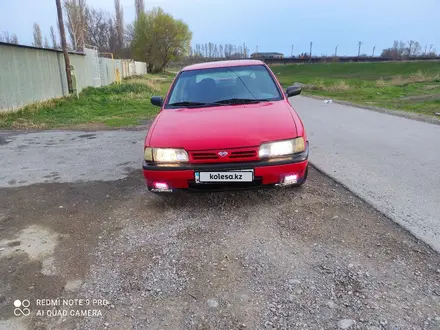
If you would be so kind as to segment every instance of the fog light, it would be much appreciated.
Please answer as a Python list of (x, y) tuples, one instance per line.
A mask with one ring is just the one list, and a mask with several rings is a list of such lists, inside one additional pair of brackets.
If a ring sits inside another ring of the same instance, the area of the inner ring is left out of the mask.
[(154, 188), (164, 190), (168, 190), (169, 188), (167, 184), (163, 182), (154, 182), (153, 184)]
[(151, 190), (153, 192), (173, 192), (173, 190), (169, 187), (167, 183), (163, 182), (153, 182), (153, 184)]
[(284, 177), (283, 184), (286, 185), (295, 184), (297, 183), (298, 175), (288, 175)]

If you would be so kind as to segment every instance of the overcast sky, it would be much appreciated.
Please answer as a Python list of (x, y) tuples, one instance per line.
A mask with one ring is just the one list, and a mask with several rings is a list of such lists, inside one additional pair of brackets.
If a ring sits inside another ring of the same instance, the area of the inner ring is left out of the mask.
[[(338, 55), (356, 55), (358, 41), (363, 41), (362, 52), (370, 55), (375, 45), (377, 54), (382, 49), (392, 45), (393, 40), (417, 40), (423, 46), (432, 44), (440, 52), (440, 0), (304, 0), (273, 0), (145, 0), (147, 10), (154, 6), (160, 6), (175, 17), (184, 20), (193, 32), (193, 44), (207, 42), (241, 44), (245, 43), (253, 53), (259, 45), (259, 51), (278, 51), (290, 56), (292, 43), (296, 54), (309, 51), (309, 43), (313, 40), (313, 53), (317, 55), (325, 54), (330, 55), (334, 53), (335, 46), (338, 45)], [(17, 35), (20, 43), (32, 44), (32, 26), (35, 21), (39, 23), (45, 36), (50, 40), (49, 30), (51, 25), (56, 26), (56, 11), (55, 0), (0, 0), (0, 32), (6, 30)], [(134, 0), (120, 0), (124, 10), (124, 23), (132, 23), (134, 16)], [(107, 10), (113, 14), (114, 8), (113, 0), (86, 0), (90, 6)]]

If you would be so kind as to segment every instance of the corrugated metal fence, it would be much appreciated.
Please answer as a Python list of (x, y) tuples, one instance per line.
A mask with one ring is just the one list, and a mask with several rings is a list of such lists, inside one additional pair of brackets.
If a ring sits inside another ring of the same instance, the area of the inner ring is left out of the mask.
[[(29, 104), (68, 95), (67, 78), (66, 78), (64, 57), (61, 51), (9, 44), (0, 42), (0, 111), (15, 110)], [(108, 85), (124, 78), (148, 73), (146, 63), (125, 59), (115, 59), (100, 57), (96, 49), (85, 49), (85, 53), (70, 53), (69, 57), (76, 78), (76, 85), (78, 92), (87, 87), (92, 86), (96, 87)]]

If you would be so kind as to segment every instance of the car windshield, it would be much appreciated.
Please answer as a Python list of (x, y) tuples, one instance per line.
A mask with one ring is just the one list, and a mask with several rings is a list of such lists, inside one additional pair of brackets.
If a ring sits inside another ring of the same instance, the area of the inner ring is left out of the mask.
[(256, 103), (256, 102), (280, 100), (282, 99), (280, 92), (273, 78), (264, 65), (254, 65), (252, 66), (244, 66), (226, 67), (196, 70), (184, 71), (180, 73), (172, 90), (168, 101), (165, 108), (174, 108), (184, 106), (202, 107), (206, 106), (215, 105)]

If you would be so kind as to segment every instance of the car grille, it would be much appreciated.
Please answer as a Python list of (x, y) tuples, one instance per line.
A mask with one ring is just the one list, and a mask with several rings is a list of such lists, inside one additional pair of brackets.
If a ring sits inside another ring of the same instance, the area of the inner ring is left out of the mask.
[(192, 159), (195, 160), (207, 160), (218, 159), (219, 157), (216, 153), (200, 152), (193, 152), (195, 153), (191, 153)]
[[(258, 155), (257, 148), (245, 148), (241, 149), (220, 149), (216, 150), (196, 151), (189, 151), (190, 158), (190, 162), (199, 164), (202, 163), (239, 162), (254, 161), (259, 160)], [(223, 151), (225, 151), (229, 154), (223, 157), (218, 154)]]
[(235, 159), (248, 158), (255, 158), (256, 156), (256, 151), (254, 150), (251, 150), (247, 151), (241, 151), (231, 152), (229, 158)]

